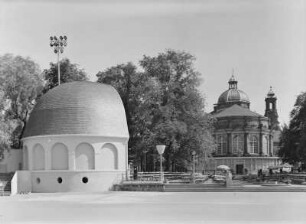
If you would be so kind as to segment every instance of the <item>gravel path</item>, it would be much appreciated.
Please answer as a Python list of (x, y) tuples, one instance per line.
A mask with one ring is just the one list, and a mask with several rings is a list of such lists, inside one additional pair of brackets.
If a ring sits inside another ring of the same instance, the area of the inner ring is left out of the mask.
[(0, 224), (13, 223), (177, 223), (259, 223), (306, 223), (306, 193), (298, 192), (199, 192), (108, 192), (104, 193), (33, 194), (12, 196), (13, 197), (0, 197)]

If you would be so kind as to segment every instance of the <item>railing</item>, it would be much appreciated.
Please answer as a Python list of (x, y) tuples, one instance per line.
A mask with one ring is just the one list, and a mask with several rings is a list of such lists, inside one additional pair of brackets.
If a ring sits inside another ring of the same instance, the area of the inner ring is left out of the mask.
[[(200, 182), (206, 180), (206, 178), (207, 176), (202, 175), (198, 173), (195, 173), (193, 177), (192, 173), (174, 172), (165, 172), (163, 173), (165, 181), (167, 182), (176, 183), (174, 182), (181, 183), (189, 183), (193, 181), (196, 182)], [(137, 174), (137, 178), (135, 179), (132, 173), (130, 176), (130, 180), (148, 182), (156, 182), (160, 181), (160, 172), (138, 172)]]

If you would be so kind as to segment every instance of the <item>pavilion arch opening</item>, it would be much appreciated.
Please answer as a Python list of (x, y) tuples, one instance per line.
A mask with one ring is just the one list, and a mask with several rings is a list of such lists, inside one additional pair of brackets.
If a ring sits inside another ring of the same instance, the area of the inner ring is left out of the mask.
[(66, 146), (64, 144), (60, 143), (56, 143), (52, 148), (51, 153), (51, 166), (52, 170), (68, 170), (69, 166), (68, 161), (68, 150)]
[(75, 160), (76, 170), (91, 170), (95, 169), (95, 154), (94, 149), (90, 144), (86, 143), (82, 143), (78, 145), (75, 151)]
[(118, 153), (117, 148), (112, 144), (108, 143), (104, 145), (103, 146), (100, 150), (100, 152), (97, 158), (96, 159), (96, 169), (103, 170), (117, 170), (118, 168)]
[(45, 168), (45, 152), (43, 146), (39, 144), (36, 144), (33, 149), (33, 170), (44, 170)]
[(29, 158), (28, 147), (26, 146), (24, 146), (23, 151), (23, 170), (28, 170), (29, 168), (29, 163), (28, 165)]

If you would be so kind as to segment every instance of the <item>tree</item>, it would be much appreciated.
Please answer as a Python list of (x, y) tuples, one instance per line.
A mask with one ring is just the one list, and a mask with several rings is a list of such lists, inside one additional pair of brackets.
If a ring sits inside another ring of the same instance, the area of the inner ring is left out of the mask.
[(152, 128), (155, 135), (155, 144), (161, 143), (166, 144), (167, 148), (165, 152), (165, 169), (174, 171), (186, 167), (191, 161), (192, 150), (196, 152), (199, 159), (209, 155), (214, 148), (213, 139), (210, 131), (212, 128), (212, 120), (204, 110), (204, 99), (197, 89), (200, 83), (200, 73), (194, 70), (193, 63), (195, 59), (191, 54), (184, 52), (180, 52), (169, 50), (160, 54), (156, 57), (151, 57), (145, 56), (140, 63), (148, 76), (156, 79), (160, 87), (160, 95), (155, 103), (156, 109), (153, 113), (153, 121)]
[(301, 162), (306, 163), (306, 92), (302, 92), (297, 98), (293, 109), (290, 114), (290, 121), (289, 126), (285, 126), (282, 131), (280, 142), (280, 146), (279, 155), (284, 162), (288, 162), (292, 164), (297, 162)]
[(147, 95), (153, 96), (147, 92), (152, 89), (152, 83), (149, 81), (147, 76), (136, 71), (136, 66), (131, 63), (127, 63), (111, 67), (103, 71), (96, 73), (98, 78), (97, 82), (101, 83), (110, 84), (117, 90), (121, 97), (126, 113), (128, 127), (130, 135), (129, 143), (130, 153), (130, 160), (133, 160), (141, 164), (142, 155), (142, 151), (145, 147), (143, 143), (144, 140), (143, 137), (147, 131), (148, 133), (146, 122), (146, 109), (149, 108), (145, 106), (148, 102)]
[(145, 72), (137, 72), (135, 66), (131, 63), (115, 66), (97, 74), (98, 82), (101, 82), (113, 85), (119, 93), (123, 101), (126, 111), (129, 130), (130, 135), (129, 148), (131, 148), (130, 154), (134, 162), (142, 165), (143, 170), (150, 170), (159, 169), (155, 165), (159, 158), (157, 154), (155, 146), (158, 144), (166, 144), (165, 159), (166, 170), (185, 170), (187, 166), (191, 161), (191, 153), (194, 149), (200, 158), (208, 155), (213, 146), (212, 136), (210, 135), (211, 125), (211, 120), (208, 115), (204, 113), (204, 99), (196, 88), (200, 85), (199, 73), (195, 72), (192, 66), (194, 57), (187, 53), (183, 52), (177, 52), (169, 50), (165, 53), (160, 54), (156, 57), (150, 57), (146, 56), (139, 62)]
[(21, 148), (21, 139), (30, 113), (34, 106), (36, 97), (41, 93), (43, 83), (39, 66), (29, 58), (25, 58), (20, 56), (14, 56), (10, 54), (5, 55), (0, 57), (0, 78), (1, 84), (0, 88), (1, 93), (1, 111), (3, 116), (0, 121), (3, 123), (2, 130), (9, 134), (10, 138), (9, 142), (6, 137), (2, 138), (2, 146), (9, 145), (14, 148)]
[[(60, 61), (60, 77), (61, 83), (63, 83), (75, 81), (83, 81), (88, 80), (88, 79), (87, 75), (83, 69), (79, 69), (78, 65), (76, 64), (72, 64), (69, 59), (65, 58)], [(43, 72), (46, 83), (43, 91), (44, 93), (58, 85), (58, 64), (56, 63), (50, 63), (50, 69), (45, 69)]]
[(4, 150), (9, 149), (11, 144), (11, 137), (10, 133), (14, 132), (11, 130), (13, 126), (8, 122), (5, 121), (4, 110), (4, 109), (6, 106), (6, 104), (4, 98), (4, 93), (1, 89), (0, 94), (0, 101), (1, 99), (0, 106), (0, 112), (1, 110), (0, 117), (0, 162), (3, 157)]

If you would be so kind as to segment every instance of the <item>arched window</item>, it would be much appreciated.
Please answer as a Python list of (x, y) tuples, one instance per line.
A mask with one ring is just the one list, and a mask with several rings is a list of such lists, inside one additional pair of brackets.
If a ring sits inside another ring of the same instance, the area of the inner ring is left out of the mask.
[(250, 153), (255, 153), (255, 154), (259, 153), (259, 147), (258, 140), (257, 136), (253, 135), (250, 137), (249, 145)]
[(235, 154), (243, 153), (243, 149), (244, 145), (243, 136), (238, 134), (237, 134), (233, 136), (232, 149), (232, 153)]
[(217, 153), (218, 155), (222, 155), (226, 153), (227, 145), (227, 140), (226, 135), (218, 135), (217, 138)]

